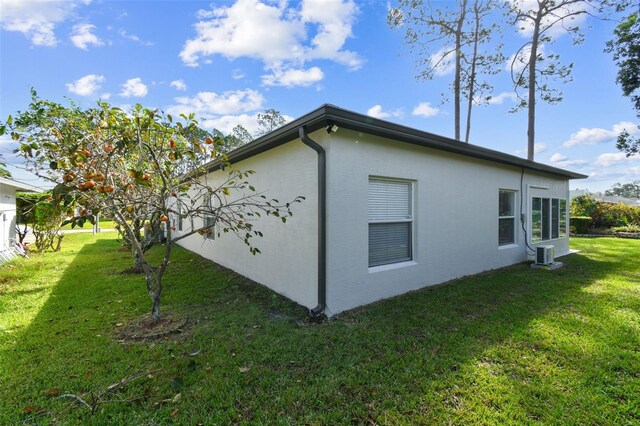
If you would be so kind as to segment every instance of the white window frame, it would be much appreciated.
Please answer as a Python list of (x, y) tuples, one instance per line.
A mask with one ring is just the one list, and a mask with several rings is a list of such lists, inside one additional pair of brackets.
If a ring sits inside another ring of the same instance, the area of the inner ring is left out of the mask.
[[(393, 178), (376, 176), (369, 176), (368, 185), (372, 182), (394, 182), (408, 184), (409, 195), (408, 199), (409, 205), (408, 211), (410, 216), (405, 218), (381, 219), (372, 219), (368, 218), (368, 236), (370, 232), (371, 225), (382, 224), (405, 223), (409, 223), (408, 238), (408, 256), (404, 258), (390, 261), (389, 262), (373, 263), (373, 265), (369, 259), (368, 264), (370, 270), (376, 270), (380, 268), (389, 268), (407, 262), (413, 261), (414, 257), (414, 236), (415, 228), (414, 223), (415, 215), (414, 211), (415, 207), (414, 185), (415, 181), (406, 179)], [(368, 254), (371, 247), (369, 247)]]
[[(516, 245), (517, 237), (517, 232), (516, 219), (517, 215), (516, 202), (517, 191), (509, 189), (499, 189), (498, 194), (498, 246), (502, 248)], [(504, 243), (500, 243), (500, 222), (504, 219), (512, 219), (513, 225), (512, 236), (513, 234), (513, 240), (509, 242)], [(511, 194), (512, 198), (512, 215), (500, 216), (500, 197), (501, 193), (507, 193)]]
[[(531, 197), (530, 232), (532, 243), (538, 243), (557, 240), (567, 237), (567, 220), (568, 216), (567, 211), (567, 207), (569, 204), (566, 199), (555, 197), (547, 197), (536, 195)], [(533, 219), (534, 211), (533, 207), (535, 199), (540, 199), (540, 220), (541, 222), (540, 237), (535, 239), (534, 228), (534, 223)], [(543, 231), (544, 229), (543, 217), (542, 213), (545, 200), (549, 205), (549, 213), (546, 225), (548, 229), (548, 238), (545, 238)], [(553, 228), (554, 204), (555, 200), (557, 203), (557, 223), (555, 229)], [(557, 236), (554, 238), (554, 231)]]
[[(206, 228), (210, 231), (206, 234), (206, 239), (213, 240), (215, 240), (216, 236), (215, 237), (216, 232), (215, 227), (216, 229), (216, 225), (217, 219), (215, 215), (206, 215), (204, 216), (203, 217), (203, 227), (208, 227)], [(211, 225), (208, 221), (212, 221)]]

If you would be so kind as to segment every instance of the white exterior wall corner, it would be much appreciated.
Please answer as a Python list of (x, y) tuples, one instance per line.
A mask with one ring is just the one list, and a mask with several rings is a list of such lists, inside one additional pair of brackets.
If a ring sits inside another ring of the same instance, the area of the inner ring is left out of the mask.
[[(298, 139), (254, 156), (233, 165), (236, 170), (252, 170), (256, 173), (248, 178), (251, 184), (268, 198), (276, 198), (283, 203), (304, 195), (305, 200), (292, 206), (293, 216), (284, 223), (278, 218), (264, 215), (254, 221), (255, 229), (264, 233), (263, 237), (254, 237), (253, 244), (262, 252), (254, 257), (241, 239), (231, 233), (223, 234), (212, 241), (196, 234), (179, 241), (181, 246), (270, 288), (304, 306), (311, 308), (317, 306), (317, 232), (318, 216), (317, 205), (318, 181), (317, 154)], [(212, 185), (222, 181), (226, 172), (218, 170), (204, 176)], [(183, 221), (183, 231), (188, 232), (191, 226), (189, 218)], [(313, 139), (322, 144), (321, 135), (311, 134)], [(201, 227), (199, 222), (194, 226)]]
[(0, 184), (0, 249), (4, 248), (9, 246), (9, 239), (16, 238), (16, 233), (15, 229), (16, 225), (16, 188), (8, 185)]
[[(327, 311), (332, 314), (400, 294), (460, 277), (521, 262), (527, 259), (524, 233), (521, 228), (519, 219), (521, 211), (529, 214), (531, 194), (525, 192), (535, 186), (544, 187), (549, 196), (568, 199), (568, 180), (525, 170), (523, 182), (523, 208), (520, 210), (520, 190), (521, 168), (510, 166), (342, 129), (332, 135), (328, 155), (327, 221), (328, 225)], [(368, 182), (370, 176), (409, 179), (414, 181), (413, 261), (397, 268), (376, 268), (371, 271), (368, 266)], [(516, 244), (507, 248), (498, 246), (498, 197), (500, 188), (518, 191), (516, 197)], [(568, 237), (550, 242), (556, 246), (556, 255), (568, 251)]]

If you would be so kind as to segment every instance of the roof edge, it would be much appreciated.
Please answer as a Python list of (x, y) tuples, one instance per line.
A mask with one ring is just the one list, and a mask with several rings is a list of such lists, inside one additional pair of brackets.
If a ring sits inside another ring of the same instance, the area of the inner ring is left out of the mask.
[(29, 184), (24, 183), (13, 179), (12, 178), (0, 177), (0, 184), (11, 186), (15, 188), (20, 191), (27, 192), (39, 192), (43, 191), (42, 189)]
[[(466, 143), (450, 138), (347, 110), (331, 104), (324, 104), (318, 108), (287, 124), (247, 144), (232, 151), (228, 155), (228, 161), (232, 163), (238, 162), (298, 138), (298, 128), (303, 127), (310, 133), (331, 123), (349, 129), (425, 147), (436, 149), (461, 155), (504, 164), (572, 179), (585, 179), (586, 175), (558, 168), (476, 145)], [(215, 170), (221, 166), (220, 161), (213, 161), (204, 165), (204, 169), (208, 172)]]

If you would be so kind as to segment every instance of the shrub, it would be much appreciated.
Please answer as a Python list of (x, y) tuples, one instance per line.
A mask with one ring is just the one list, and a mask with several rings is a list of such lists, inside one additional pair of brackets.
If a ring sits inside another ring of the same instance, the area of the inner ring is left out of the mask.
[(632, 225), (640, 225), (640, 206), (631, 206), (620, 203), (615, 204), (601, 201), (596, 201), (594, 197), (589, 195), (576, 197), (571, 201), (570, 212), (573, 217), (591, 217), (592, 221), (590, 225), (592, 229), (597, 228), (608, 228)]
[(66, 215), (62, 210), (58, 204), (51, 202), (47, 199), (44, 199), (35, 204), (33, 231), (35, 239), (35, 243), (39, 251), (50, 249), (54, 251), (60, 251), (62, 240), (64, 236), (60, 231), (61, 225)]
[(640, 225), (626, 225), (628, 226), (616, 227), (610, 229), (614, 232), (638, 233), (640, 233)]
[(572, 199), (570, 205), (570, 216), (583, 217), (587, 216), (591, 217), (594, 210), (595, 210), (597, 202), (593, 196), (588, 194), (584, 195), (578, 196)]
[(587, 216), (578, 216), (576, 217), (570, 217), (570, 223), (571, 231), (577, 234), (585, 234), (589, 233), (589, 230), (592, 222), (592, 218)]

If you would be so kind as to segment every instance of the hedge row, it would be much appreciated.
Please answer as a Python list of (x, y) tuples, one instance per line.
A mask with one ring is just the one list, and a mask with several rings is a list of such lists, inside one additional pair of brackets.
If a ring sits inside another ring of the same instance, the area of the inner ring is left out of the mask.
[[(601, 228), (608, 228), (633, 225), (637, 226), (640, 225), (640, 206), (631, 206), (620, 203), (615, 204), (606, 202), (596, 201), (594, 197), (589, 195), (575, 197), (571, 202), (571, 225), (574, 226), (574, 219), (578, 218), (589, 217), (591, 220), (587, 227), (592, 229)], [(575, 226), (584, 226), (583, 222), (579, 225), (576, 223)]]
[(587, 216), (578, 216), (570, 218), (570, 225), (572, 233), (581, 234), (588, 234), (591, 227), (592, 218)]

